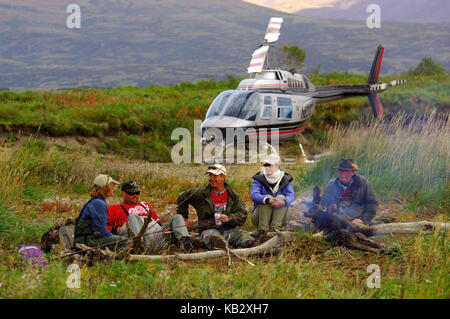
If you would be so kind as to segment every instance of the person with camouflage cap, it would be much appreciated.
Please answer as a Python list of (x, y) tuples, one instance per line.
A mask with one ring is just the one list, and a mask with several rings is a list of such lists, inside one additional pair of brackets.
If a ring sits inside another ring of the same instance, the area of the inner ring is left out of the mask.
[(362, 223), (370, 225), (372, 220), (376, 213), (378, 202), (375, 194), (369, 182), (362, 176), (355, 174), (358, 168), (352, 159), (348, 159), (342, 158), (337, 168), (337, 178), (332, 180), (325, 188), (321, 199), (320, 205), (326, 207), (330, 207), (335, 204), (337, 205), (337, 212), (345, 215), (352, 220), (353, 223)]

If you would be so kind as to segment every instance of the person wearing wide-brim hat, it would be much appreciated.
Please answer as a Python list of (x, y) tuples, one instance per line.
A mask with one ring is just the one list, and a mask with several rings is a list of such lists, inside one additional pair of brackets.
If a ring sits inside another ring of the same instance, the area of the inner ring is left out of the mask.
[(359, 167), (354, 163), (353, 159), (347, 158), (342, 158), (336, 167), (337, 171), (337, 178), (331, 181), (324, 190), (320, 204), (325, 207), (329, 207), (336, 203), (338, 208), (338, 212), (345, 215), (355, 223), (362, 223), (370, 225), (372, 220), (376, 213), (378, 202), (375, 194), (370, 184), (365, 177), (355, 174)]
[[(74, 239), (74, 244), (79, 243), (92, 247), (100, 245), (104, 245), (111, 243), (108, 248), (116, 250), (124, 247), (128, 244), (127, 237), (115, 236), (107, 229), (108, 213), (106, 198), (112, 196), (115, 188), (119, 183), (107, 174), (99, 174), (94, 180), (90, 199), (85, 204), (82, 208), (75, 222)], [(116, 242), (121, 241), (120, 244)]]

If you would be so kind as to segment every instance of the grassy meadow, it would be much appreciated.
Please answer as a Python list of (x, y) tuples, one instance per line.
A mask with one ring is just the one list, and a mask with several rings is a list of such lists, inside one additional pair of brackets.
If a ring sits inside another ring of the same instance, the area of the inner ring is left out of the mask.
[[(0, 126), (2, 130), (0, 155), (0, 298), (450, 298), (448, 233), (385, 236), (386, 246), (396, 248), (394, 255), (377, 255), (330, 245), (308, 233), (299, 232), (297, 239), (278, 256), (249, 258), (256, 266), (234, 258), (229, 268), (226, 257), (211, 261), (166, 263), (160, 261), (127, 263), (120, 261), (81, 268), (81, 289), (69, 289), (66, 285), (68, 263), (51, 254), (45, 254), (50, 265), (44, 270), (33, 270), (24, 266), (15, 250), (20, 243), (37, 243), (50, 226), (70, 216), (77, 217), (80, 208), (89, 196), (91, 180), (99, 173), (107, 173), (120, 181), (135, 179), (144, 187), (141, 198), (150, 202), (159, 213), (174, 205), (178, 193), (188, 188), (202, 186), (206, 181), (204, 164), (170, 164), (171, 132), (174, 127), (193, 127), (193, 119), (203, 119), (210, 101), (222, 90), (234, 87), (238, 79), (230, 78), (225, 83), (209, 79), (196, 84), (185, 82), (171, 87), (119, 88), (108, 90), (83, 89), (43, 92), (0, 92)], [(380, 199), (380, 210), (390, 213), (398, 221), (436, 220), (448, 222), (449, 198), (450, 127), (448, 121), (448, 79), (442, 82), (432, 77), (423, 78), (408, 76), (412, 96), (403, 96), (404, 91), (398, 87), (379, 96), (391, 117), (389, 121), (355, 121), (366, 107), (363, 99), (352, 99), (318, 107), (309, 128), (305, 133), (307, 153), (328, 149), (333, 153), (315, 164), (303, 164), (299, 156), (296, 164), (286, 164), (284, 168), (295, 177), (294, 186), (298, 197), (307, 192), (315, 185), (323, 187), (334, 174), (334, 167), (341, 157), (353, 157), (359, 166), (361, 175), (368, 177)], [(250, 212), (251, 201), (249, 193), (251, 178), (260, 168), (258, 164), (228, 165), (229, 172), (228, 181), (241, 195)], [(445, 105), (439, 109), (412, 117), (393, 112), (402, 103), (421, 105), (414, 97), (419, 87), (434, 105)], [(319, 85), (350, 82), (361, 77), (354, 75), (336, 74), (327, 79), (327, 75), (311, 76), (313, 82)], [(381, 287), (371, 289), (366, 285), (369, 264), (378, 264), (381, 270)], [(109, 204), (120, 202), (120, 193), (117, 189)], [(243, 228), (254, 230), (248, 219)], [(291, 151), (290, 145), (280, 151)]]

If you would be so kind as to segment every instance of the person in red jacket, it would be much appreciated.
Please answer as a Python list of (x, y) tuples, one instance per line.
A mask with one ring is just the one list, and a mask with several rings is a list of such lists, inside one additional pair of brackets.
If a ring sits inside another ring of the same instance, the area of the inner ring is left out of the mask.
[[(168, 247), (174, 237), (185, 251), (192, 252), (193, 248), (183, 217), (177, 214), (172, 216), (163, 226), (159, 221), (159, 217), (149, 203), (143, 201), (139, 201), (140, 188), (136, 181), (130, 180), (123, 183), (121, 188), (123, 201), (121, 204), (108, 206), (108, 221), (107, 228), (113, 234), (134, 236), (138, 234), (144, 223), (145, 218), (151, 214), (152, 221), (149, 224), (143, 238), (146, 253), (156, 253), (160, 252)], [(128, 235), (128, 226), (133, 233)], [(171, 228), (171, 232), (167, 231)]]

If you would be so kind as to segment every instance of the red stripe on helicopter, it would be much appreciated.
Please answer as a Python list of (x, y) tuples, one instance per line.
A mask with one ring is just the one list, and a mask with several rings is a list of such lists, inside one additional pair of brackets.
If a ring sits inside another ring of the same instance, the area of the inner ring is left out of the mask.
[(259, 86), (269, 86), (273, 85), (278, 86), (287, 86), (290, 84), (285, 84), (282, 83), (278, 84), (250, 84), (246, 85), (246, 84), (238, 86), (241, 87), (247, 87), (252, 86), (250, 87)]
[(380, 118), (383, 114), (382, 108), (377, 94), (375, 94), (375, 98), (376, 104), (379, 114)]
[(255, 66), (259, 66), (263, 64), (262, 62), (255, 62), (257, 63), (252, 63), (249, 65), (250, 67)]
[(249, 137), (256, 136), (264, 135), (281, 134), (286, 134), (298, 132), (304, 129), (304, 127), (302, 127), (297, 129), (285, 131), (279, 132), (266, 132), (260, 133), (248, 134)]
[(376, 75), (376, 79), (374, 80), (378, 81), (378, 79), (380, 71), (383, 55), (384, 51), (384, 47), (381, 48), (380, 59), (378, 65), (377, 73)]

